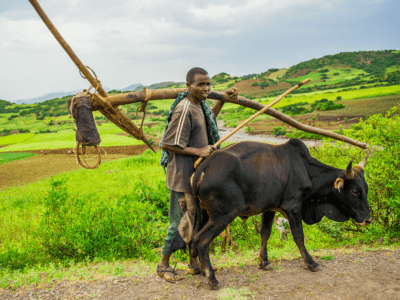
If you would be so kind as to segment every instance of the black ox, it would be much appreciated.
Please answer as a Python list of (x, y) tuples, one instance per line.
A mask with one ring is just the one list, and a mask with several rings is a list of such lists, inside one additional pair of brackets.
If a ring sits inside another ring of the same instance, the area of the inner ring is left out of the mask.
[(209, 244), (238, 216), (243, 219), (262, 213), (261, 244), (259, 255), (259, 268), (268, 270), (272, 269), (267, 252), (267, 242), (270, 236), (275, 213), (279, 211), (288, 219), (293, 237), (308, 268), (312, 271), (317, 271), (320, 267), (312, 258), (305, 248), (302, 220), (309, 225), (319, 222), (324, 215), (333, 220), (340, 222), (353, 218), (360, 226), (372, 223), (367, 198), (368, 186), (364, 177), (365, 158), (360, 164), (352, 168), (352, 162), (343, 170), (326, 165), (312, 157), (304, 143), (297, 139), (292, 139), (284, 145), (273, 145), (255, 142), (243, 142), (215, 151), (200, 165), (191, 178), (192, 191), (198, 207), (190, 249), (190, 255), (194, 258), (199, 257), (202, 269), (211, 286), (218, 285), (209, 258)]

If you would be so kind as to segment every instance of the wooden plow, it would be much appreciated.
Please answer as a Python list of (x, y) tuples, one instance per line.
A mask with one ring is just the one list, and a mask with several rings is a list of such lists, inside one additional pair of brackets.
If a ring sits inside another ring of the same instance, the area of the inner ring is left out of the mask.
[[(45, 24), (78, 68), (82, 77), (88, 80), (91, 85), (89, 89), (84, 91), (76, 96), (83, 97), (90, 97), (91, 111), (100, 111), (103, 115), (117, 126), (135, 138), (144, 142), (149, 148), (155, 152), (143, 132), (142, 127), (145, 115), (145, 108), (148, 101), (171, 99), (175, 99), (179, 93), (186, 92), (187, 88), (150, 90), (145, 88), (143, 91), (133, 92), (109, 96), (102, 86), (95, 73), (88, 67), (83, 64), (63, 38), (36, 0), (29, 0)], [(251, 120), (263, 112), (286, 123), (293, 127), (306, 132), (318, 134), (348, 143), (366, 150), (368, 145), (358, 141), (339, 134), (318, 128), (311, 127), (301, 123), (271, 107), (273, 105), (283, 98), (293, 90), (308, 82), (308, 79), (293, 87), (267, 106), (244, 97), (238, 96), (236, 88), (232, 88), (224, 92), (211, 91), (207, 98), (210, 99), (232, 103), (261, 111), (247, 120), (237, 128), (231, 132), (230, 136)], [(144, 113), (141, 127), (139, 128), (126, 116), (120, 111), (119, 106), (134, 103), (141, 103), (141, 111)], [(99, 151), (99, 159), (96, 165), (93, 167), (81, 163), (78, 157), (79, 153), (79, 141), (75, 153), (79, 163), (86, 168), (95, 168), (99, 166), (101, 160)], [(96, 89), (93, 93), (89, 93), (92, 88)], [(81, 153), (84, 154), (84, 148)], [(71, 103), (67, 106), (70, 107)]]

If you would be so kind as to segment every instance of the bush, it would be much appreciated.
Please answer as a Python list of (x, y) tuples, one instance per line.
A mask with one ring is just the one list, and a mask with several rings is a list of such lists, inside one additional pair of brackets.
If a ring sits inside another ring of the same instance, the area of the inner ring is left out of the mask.
[(254, 130), (254, 128), (250, 126), (247, 126), (245, 130), (245, 132), (249, 132)]
[(332, 101), (329, 100), (325, 98), (317, 101), (316, 101), (313, 103), (311, 105), (312, 108), (320, 111), (333, 110), (334, 110), (346, 107), (342, 104), (336, 104)]
[(139, 192), (135, 194), (130, 194), (114, 199), (97, 199), (89, 194), (79, 197), (73, 197), (66, 192), (65, 180), (54, 180), (51, 184), (51, 189), (43, 204), (45, 209), (42, 220), (37, 232), (37, 236), (45, 251), (55, 258), (63, 259), (67, 258), (76, 260), (91, 259), (95, 257), (114, 258), (148, 256), (152, 248), (160, 246), (164, 235), (162, 223), (166, 218), (157, 207), (157, 202), (162, 201), (163, 208), (167, 206), (164, 201), (168, 196), (163, 189), (161, 194), (144, 186), (138, 186), (132, 189)]
[(285, 135), (286, 131), (286, 127), (284, 126), (281, 127), (277, 126), (279, 127), (274, 127), (273, 130), (273, 134), (276, 136)]
[[(365, 177), (369, 186), (368, 197), (370, 208), (370, 212), (374, 222), (366, 228), (357, 225), (352, 221), (341, 223), (343, 227), (358, 232), (364, 233), (364, 237), (373, 240), (380, 236), (385, 237), (385, 240), (399, 236), (400, 228), (400, 167), (398, 158), (400, 157), (400, 133), (398, 129), (400, 126), (400, 114), (395, 115), (400, 106), (396, 106), (384, 117), (380, 114), (371, 116), (365, 121), (360, 120), (357, 126), (363, 130), (345, 130), (344, 135), (367, 143), (371, 146), (367, 153), (372, 154), (369, 158), (365, 170)], [(311, 150), (313, 156), (325, 163), (343, 169), (348, 163), (351, 158), (356, 164), (366, 155), (362, 150), (341, 142), (336, 142), (335, 144), (327, 143), (321, 148), (316, 151)]]

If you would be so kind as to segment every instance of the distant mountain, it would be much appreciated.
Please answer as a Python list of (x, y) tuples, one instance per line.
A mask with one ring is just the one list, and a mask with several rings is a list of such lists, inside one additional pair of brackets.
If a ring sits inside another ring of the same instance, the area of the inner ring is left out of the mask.
[(183, 85), (186, 83), (184, 82), (178, 82), (166, 81), (168, 82), (164, 82), (156, 83), (148, 86), (139, 86), (134, 90), (137, 91), (141, 91), (145, 87), (148, 89), (154, 89), (163, 88), (174, 85)]
[(133, 84), (125, 88), (121, 89), (115, 89), (116, 91), (120, 91), (124, 92), (129, 91), (133, 91), (137, 88), (139, 87), (143, 87), (144, 86), (140, 83), (136, 84)]
[(55, 92), (49, 93), (39, 97), (26, 99), (11, 101), (12, 102), (18, 104), (30, 104), (39, 103), (48, 100), (56, 98), (61, 98), (65, 96), (71, 95), (75, 95), (76, 93), (82, 91), (80, 90), (74, 90), (76, 91), (64, 92)]
[[(39, 97), (11, 101), (12, 103), (21, 104), (30, 104), (39, 103), (44, 101), (67, 96), (74, 95), (78, 92), (80, 92), (83, 90), (73, 90), (75, 91), (63, 92), (52, 92)], [(127, 92), (130, 91), (141, 91), (145, 87), (149, 89), (155, 89), (164, 87), (175, 84), (185, 84), (181, 82), (177, 83), (178, 82), (167, 81), (169, 82), (163, 82), (154, 84), (147, 86), (142, 85), (144, 84), (139, 83), (130, 85), (127, 87), (120, 89), (112, 89), (115, 91)], [(113, 91), (110, 88), (104, 87), (105, 92)]]

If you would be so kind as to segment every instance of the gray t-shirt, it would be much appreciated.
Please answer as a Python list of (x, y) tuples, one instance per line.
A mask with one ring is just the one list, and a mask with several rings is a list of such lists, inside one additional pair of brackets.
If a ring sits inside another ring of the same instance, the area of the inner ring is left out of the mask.
[[(162, 143), (168, 145), (172, 146), (176, 145), (182, 148), (190, 147), (197, 148), (202, 148), (208, 145), (207, 131), (205, 118), (203, 110), (200, 106), (193, 105), (186, 97), (176, 106), (173, 112), (170, 124), (163, 138)], [(172, 191), (191, 193), (190, 178), (194, 171), (194, 164), (198, 157), (190, 155), (184, 155), (170, 152), (170, 157), (167, 166), (167, 187)]]

